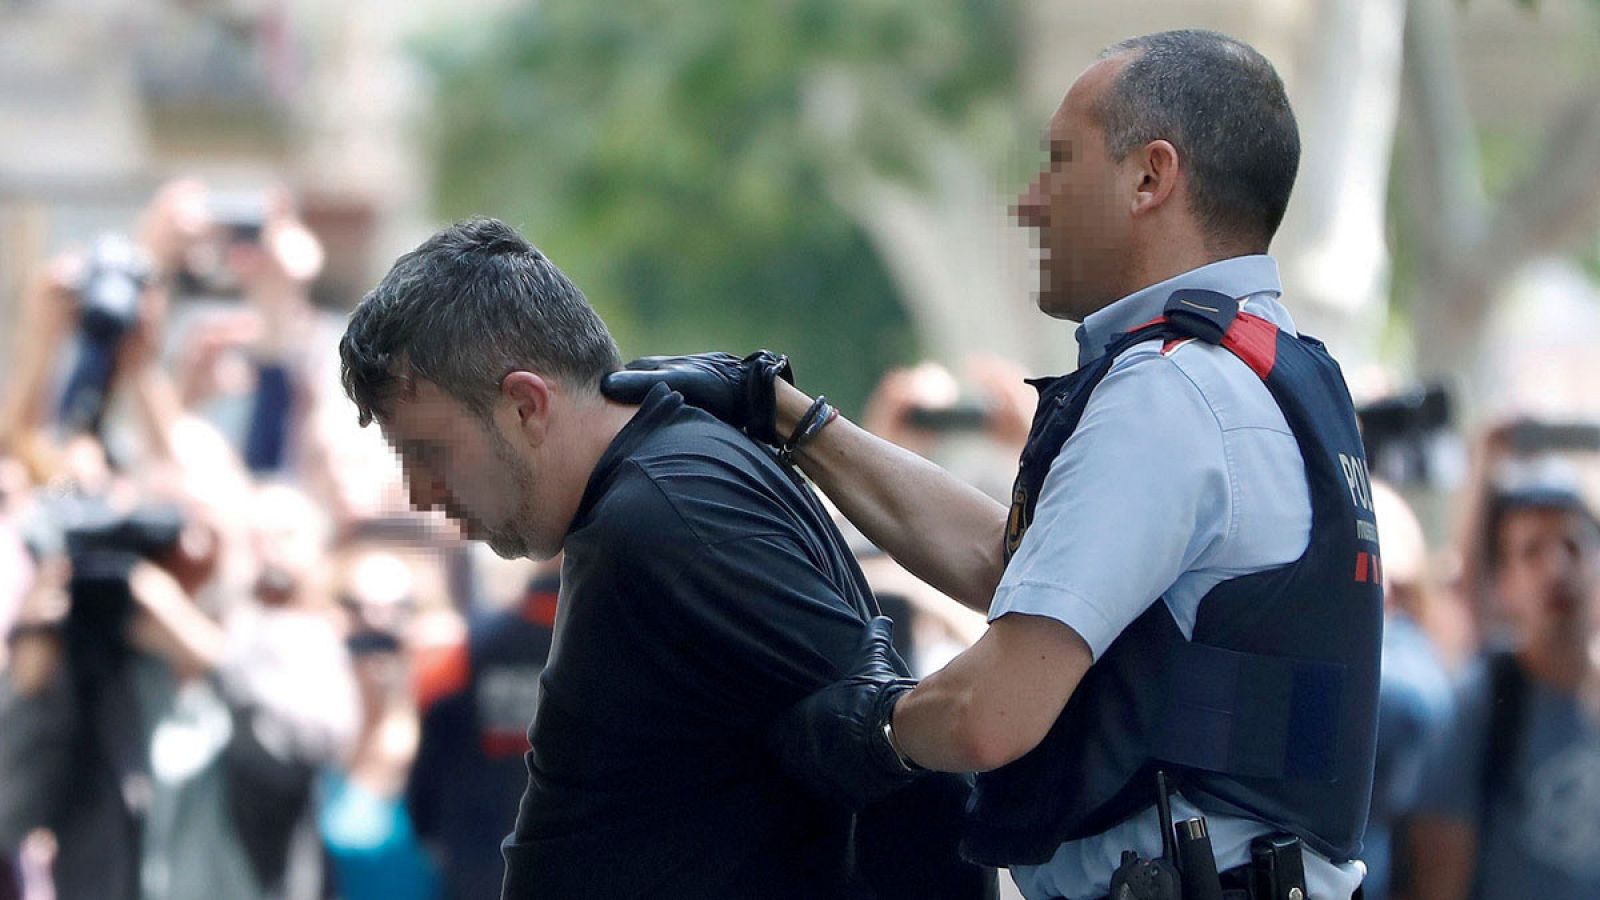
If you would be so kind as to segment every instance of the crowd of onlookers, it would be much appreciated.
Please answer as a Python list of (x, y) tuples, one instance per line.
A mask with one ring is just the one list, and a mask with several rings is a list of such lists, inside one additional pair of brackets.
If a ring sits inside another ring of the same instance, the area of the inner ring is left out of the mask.
[[(407, 511), (401, 470), (375, 429), (362, 430), (338, 386), (336, 349), (343, 314), (316, 309), (308, 294), (323, 252), (285, 195), (227, 196), (181, 180), (159, 191), (125, 240), (106, 239), (42, 265), (18, 303), (10, 369), (0, 387), (0, 898), (417, 898), (498, 896), (501, 837), (510, 830), (526, 776), (522, 760), (556, 611), (560, 563), (504, 564), (465, 543), (447, 520)], [(1583, 487), (1590, 432), (1515, 420), (1481, 430), (1470, 442), (1471, 471), (1451, 492), (1450, 545), (1430, 538), (1404, 499), (1416, 485), (1374, 485), (1387, 611), (1377, 771), (1366, 848), (1367, 898), (1600, 897), (1600, 642), (1595, 642), (1600, 531)], [(1033, 395), (1012, 363), (978, 358), (959, 380), (932, 364), (887, 374), (861, 414), (862, 425), (945, 464), (1003, 500), (1032, 416)], [(913, 668), (931, 672), (982, 633), (983, 616), (936, 595), (862, 540), (856, 549)]]
[(335, 350), (344, 315), (315, 309), (308, 294), (323, 259), (320, 244), (283, 196), (222, 194), (187, 179), (162, 188), (126, 238), (108, 237), (42, 265), (21, 298), (0, 415), (0, 814), (0, 898), (487, 897), (499, 892), (499, 838), (510, 830), (525, 775), (521, 761), (555, 609), (555, 569), (484, 560), (444, 520), (408, 512), (400, 469), (375, 429), (361, 430), (338, 388)]
[(1513, 898), (1600, 896), (1600, 728), (1600, 644), (1595, 611), (1600, 607), (1600, 527), (1585, 488), (1585, 468), (1594, 464), (1594, 428), (1512, 420), (1481, 429), (1471, 443), (1471, 470), (1456, 494), (1455, 547), (1446, 553), (1431, 552), (1408, 507), (1391, 491), (1378, 497), (1388, 618), (1380, 711), (1378, 791), (1374, 795), (1369, 857), (1387, 851), (1389, 865), (1376, 870), (1394, 884), (1392, 894), (1371, 892), (1368, 896)]

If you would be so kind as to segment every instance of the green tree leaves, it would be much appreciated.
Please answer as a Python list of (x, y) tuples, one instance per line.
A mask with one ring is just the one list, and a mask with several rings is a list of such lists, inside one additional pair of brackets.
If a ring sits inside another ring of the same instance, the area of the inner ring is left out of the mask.
[(436, 164), (439, 210), (447, 216), (494, 215), (516, 224), (576, 280), (607, 319), (627, 354), (771, 347), (794, 355), (801, 382), (829, 391), (855, 410), (883, 366), (915, 356), (910, 326), (896, 289), (863, 232), (835, 202), (839, 167), (861, 166), (914, 183), (925, 176), (918, 136), (929, 129), (1008, 147), (1016, 93), (1019, 29), (1014, 0), (788, 0), (736, 5), (710, 0), (639, 0), (624, 4), (543, 0), (492, 22), (436, 37), (421, 50), (436, 79), (436, 104), (426, 125)]

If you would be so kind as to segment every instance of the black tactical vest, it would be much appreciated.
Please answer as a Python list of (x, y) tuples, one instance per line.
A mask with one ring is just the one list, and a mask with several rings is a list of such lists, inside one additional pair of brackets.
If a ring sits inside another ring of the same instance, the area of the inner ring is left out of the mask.
[(1102, 833), (1155, 802), (1154, 771), (1165, 770), (1176, 789), (1203, 811), (1254, 818), (1298, 835), (1312, 848), (1338, 862), (1358, 855), (1366, 821), (1374, 762), (1382, 610), (1377, 535), (1362, 446), (1347, 388), (1336, 363), (1316, 339), (1286, 334), (1264, 319), (1240, 312), (1234, 299), (1209, 291), (1179, 290), (1169, 299), (1164, 316), (1113, 341), (1103, 356), (1065, 377), (1034, 382), (1042, 396), (1023, 454), (1006, 539), (1008, 560), (1026, 534), (1047, 471), (1080, 420), (1090, 395), (1120, 353), (1140, 342), (1197, 338), (1226, 348), (1260, 375), (1287, 420), (1304, 458), (1312, 511), (1310, 545), (1296, 562), (1220, 583), (1202, 599), (1192, 637), (1186, 640), (1164, 602), (1156, 602), (1123, 632), (1089, 670), (1043, 742), (1010, 765), (978, 776), (963, 849), (974, 860), (994, 865), (1043, 864), (1062, 843)]

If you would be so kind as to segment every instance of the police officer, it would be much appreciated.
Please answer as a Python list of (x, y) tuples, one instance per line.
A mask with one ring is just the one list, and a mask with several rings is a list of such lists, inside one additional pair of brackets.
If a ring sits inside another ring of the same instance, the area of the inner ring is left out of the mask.
[(607, 393), (623, 399), (662, 379), (737, 425), (773, 397), (783, 449), (867, 536), (928, 583), (990, 615), (988, 633), (941, 671), (916, 684), (893, 676), (881, 626), (846, 678), (801, 702), (771, 735), (793, 777), (856, 803), (928, 770), (978, 773), (963, 849), (970, 858), (1008, 867), (1027, 898), (1105, 897), (1125, 850), (1156, 858), (1164, 844), (1154, 772), (1167, 776), (1173, 819), (1204, 816), (1222, 885), (1247, 885), (1252, 851), (1278, 833), (1303, 842), (1304, 894), (1347, 899), (1361, 883), (1360, 844), (1371, 786), (1381, 614), (1377, 536), (1359, 437), (1343, 377), (1320, 343), (1296, 333), (1267, 247), (1284, 213), (1299, 160), (1298, 130), (1278, 74), (1252, 47), (1216, 33), (1180, 30), (1130, 39), (1108, 49), (1074, 83), (1048, 126), (1048, 161), (1017, 206), (1042, 249), (1040, 310), (1078, 322), (1079, 369), (1068, 377), (1034, 382), (1042, 397), (1008, 510), (921, 459), (836, 418), (827, 404), (726, 355), (641, 360), (607, 380)]

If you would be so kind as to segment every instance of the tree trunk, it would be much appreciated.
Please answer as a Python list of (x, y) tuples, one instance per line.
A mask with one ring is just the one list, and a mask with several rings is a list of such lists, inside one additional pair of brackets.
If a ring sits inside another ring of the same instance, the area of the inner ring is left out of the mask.
[(1273, 249), (1280, 263), (1288, 303), (1299, 328), (1324, 340), (1348, 368), (1373, 361), (1387, 307), (1389, 258), (1385, 236), (1387, 184), (1400, 91), (1402, 55), (1401, 24), (1405, 17), (1405, 0), (1329, 0), (1307, 19), (1313, 62), (1298, 72), (1295, 102), (1301, 131), (1302, 163), (1286, 220)]
[(844, 72), (819, 72), (808, 90), (807, 103), (814, 133), (830, 142), (829, 178), (831, 195), (868, 235), (897, 285), (926, 355), (954, 368), (970, 353), (989, 353), (1011, 358), (1032, 371), (1064, 371), (1075, 365), (1076, 353), (1070, 324), (1051, 327), (1037, 310), (1034, 299), (1037, 277), (1026, 234), (1009, 215), (1012, 201), (998, 184), (977, 150), (962, 145), (931, 122), (922, 122), (911, 144), (922, 148), (915, 182), (888, 177), (872, 169), (858, 143), (867, 87)]
[(1417, 373), (1423, 377), (1453, 377), (1464, 401), (1480, 397), (1485, 335), (1493, 307), (1510, 280), (1532, 260), (1569, 249), (1574, 242), (1600, 228), (1600, 81), (1592, 75), (1573, 94), (1544, 133), (1544, 149), (1525, 175), (1492, 203), (1485, 198), (1481, 164), (1476, 151), (1477, 135), (1468, 112), (1455, 34), (1456, 15), (1449, 0), (1412, 0), (1406, 31), (1405, 97), (1414, 112), (1408, 133), (1411, 145), (1403, 172), (1408, 214), (1402, 221), (1418, 250), (1418, 279), (1411, 314)]

